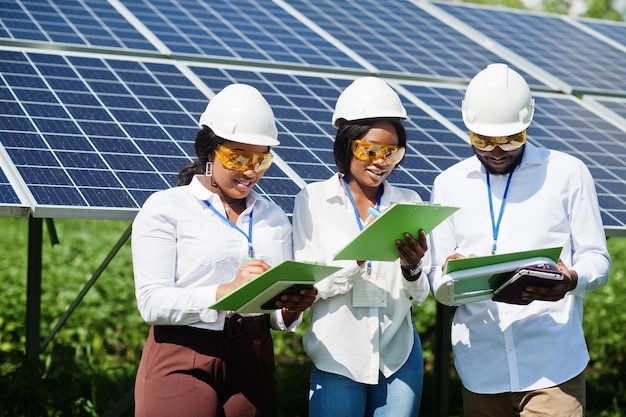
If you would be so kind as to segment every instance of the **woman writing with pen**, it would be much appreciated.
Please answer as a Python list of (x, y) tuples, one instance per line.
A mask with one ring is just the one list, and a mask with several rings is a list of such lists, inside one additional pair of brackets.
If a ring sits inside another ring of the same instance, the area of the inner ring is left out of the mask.
[(274, 371), (273, 347), (270, 329), (294, 330), (301, 320), (301, 313), (313, 303), (316, 291), (311, 289), (281, 298), (272, 314), (243, 315), (209, 309), (210, 305), (284, 260), (292, 258), (292, 238), (289, 220), (281, 208), (256, 193), (253, 188), (273, 162), (269, 147), (278, 145), (277, 132), (273, 113), (267, 102), (255, 88), (242, 84), (232, 84), (221, 91), (210, 101), (200, 119), (201, 129), (196, 136), (195, 147), (197, 159), (179, 173), (179, 187), (157, 192), (148, 198), (133, 223), (132, 251), (137, 301), (142, 318), (152, 326), (142, 354), (135, 385), (135, 415), (139, 417), (177, 416), (194, 417), (231, 416), (235, 417), (273, 416), (275, 412)]

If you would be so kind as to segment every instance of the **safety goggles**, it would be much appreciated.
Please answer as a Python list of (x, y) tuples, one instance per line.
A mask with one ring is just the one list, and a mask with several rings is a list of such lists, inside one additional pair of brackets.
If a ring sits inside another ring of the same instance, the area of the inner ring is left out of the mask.
[(270, 152), (262, 153), (234, 150), (224, 146), (218, 145), (215, 150), (215, 154), (224, 167), (231, 170), (242, 171), (252, 170), (258, 173), (263, 172), (269, 169), (272, 163), (273, 157)]
[(504, 151), (513, 151), (522, 147), (526, 141), (526, 130), (525, 130), (516, 134), (507, 136), (500, 136), (494, 137), (481, 135), (474, 132), (470, 131), (470, 140), (472, 145), (479, 150), (488, 152), (493, 150), (497, 145)]
[(405, 148), (401, 146), (389, 145), (381, 145), (362, 140), (355, 140), (352, 144), (352, 152), (354, 156), (360, 160), (365, 161), (373, 162), (382, 158), (388, 164), (394, 165), (399, 163), (405, 154)]

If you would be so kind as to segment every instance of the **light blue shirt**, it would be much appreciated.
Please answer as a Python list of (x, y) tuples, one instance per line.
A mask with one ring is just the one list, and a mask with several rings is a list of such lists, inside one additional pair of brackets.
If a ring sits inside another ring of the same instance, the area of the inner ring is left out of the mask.
[[(515, 170), (510, 186), (497, 241), (497, 254), (551, 247), (562, 246), (561, 259), (568, 268), (576, 271), (579, 277), (577, 287), (558, 302), (534, 301), (526, 306), (485, 301), (463, 304), (455, 310), (451, 333), (455, 366), (464, 386), (472, 392), (485, 393), (517, 392), (554, 386), (570, 379), (584, 370), (589, 359), (582, 326), (583, 304), (582, 296), (606, 283), (611, 266), (593, 180), (588, 169), (580, 160), (561, 152), (538, 148), (527, 142), (520, 166)], [(460, 209), (430, 234), (433, 265), (429, 276), (434, 289), (442, 278), (441, 267), (447, 257), (456, 251), (464, 255), (490, 255), (493, 239), (485, 171), (477, 157), (471, 157), (447, 169), (434, 180), (431, 203), (460, 207)], [(508, 175), (490, 175), (494, 212), (499, 212)]]

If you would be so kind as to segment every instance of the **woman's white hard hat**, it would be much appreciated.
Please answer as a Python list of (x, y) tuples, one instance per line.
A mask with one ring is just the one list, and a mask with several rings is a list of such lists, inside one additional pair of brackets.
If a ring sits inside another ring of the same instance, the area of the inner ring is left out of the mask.
[(402, 104), (401, 100), (397, 93), (383, 80), (379, 78), (371, 76), (367, 76), (355, 80), (341, 93), (336, 103), (332, 119), (332, 123), (334, 127), (339, 127), (339, 120), (344, 119), (348, 121), (352, 121), (364, 119), (408, 119), (406, 110)]
[(199, 121), (199, 125), (211, 128), (216, 135), (227, 140), (247, 144), (267, 146), (275, 146), (279, 144), (278, 135), (274, 114), (269, 104), (255, 87), (245, 84), (231, 84), (216, 94), (209, 102)]
[(469, 130), (482, 135), (495, 137), (513, 135), (526, 129), (533, 119), (535, 103), (528, 85), (522, 76), (505, 64), (498, 63), (489, 65), (475, 76), (468, 85), (462, 105), (462, 114), (464, 123)]

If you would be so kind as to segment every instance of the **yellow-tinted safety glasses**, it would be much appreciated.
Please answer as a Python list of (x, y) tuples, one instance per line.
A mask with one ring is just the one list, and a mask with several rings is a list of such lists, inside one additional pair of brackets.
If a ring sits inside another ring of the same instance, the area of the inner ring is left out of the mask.
[(360, 160), (365, 161), (373, 162), (382, 158), (388, 164), (394, 165), (399, 163), (405, 154), (405, 148), (400, 146), (390, 145), (382, 145), (373, 143), (363, 140), (355, 140), (352, 144), (352, 152), (354, 156)]
[(493, 150), (497, 145), (504, 151), (513, 151), (519, 149), (526, 141), (526, 130), (525, 130), (516, 134), (507, 136), (494, 137), (481, 135), (474, 132), (470, 131), (470, 140), (472, 145), (479, 150), (488, 152)]
[(224, 146), (218, 145), (215, 150), (215, 154), (220, 162), (228, 169), (239, 171), (246, 171), (251, 169), (258, 173), (263, 172), (269, 169), (272, 163), (273, 157), (270, 152), (262, 153), (234, 150)]

